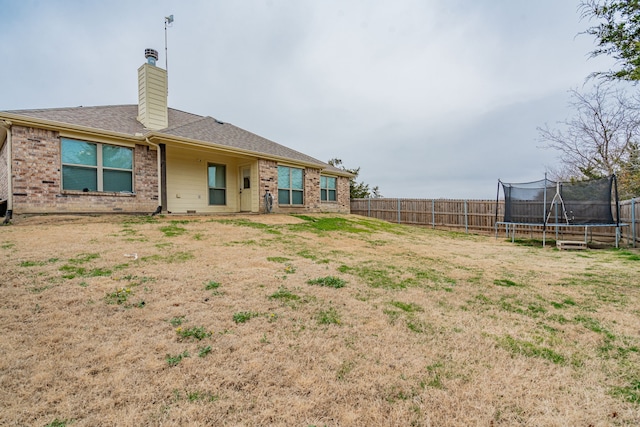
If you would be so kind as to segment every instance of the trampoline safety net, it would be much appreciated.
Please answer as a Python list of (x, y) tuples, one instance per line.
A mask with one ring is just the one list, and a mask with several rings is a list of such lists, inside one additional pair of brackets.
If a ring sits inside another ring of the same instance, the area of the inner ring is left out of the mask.
[(618, 220), (614, 221), (613, 208), (618, 205), (615, 175), (606, 178), (575, 182), (557, 182), (546, 179), (528, 183), (506, 183), (499, 181), (503, 189), (505, 201), (504, 222), (512, 223), (541, 224), (555, 223), (560, 224), (616, 224)]

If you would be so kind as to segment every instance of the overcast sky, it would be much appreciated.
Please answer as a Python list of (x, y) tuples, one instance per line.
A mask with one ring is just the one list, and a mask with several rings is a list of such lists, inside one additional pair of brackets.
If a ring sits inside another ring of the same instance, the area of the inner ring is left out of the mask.
[(581, 88), (590, 72), (609, 69), (609, 58), (588, 59), (595, 42), (589, 35), (577, 35), (591, 24), (580, 20), (577, 0), (152, 0), (118, 1), (0, 0), (0, 110), (129, 104), (137, 104), (137, 69), (144, 61), (144, 48), (154, 48), (160, 52), (159, 66), (166, 66), (164, 17), (173, 14), (175, 21), (168, 30), (169, 107), (225, 121), (324, 161), (337, 157), (348, 167), (361, 167), (360, 181), (379, 186), (384, 197), (495, 199), (498, 178), (508, 182), (525, 182), (542, 179), (546, 170), (555, 166), (558, 153), (540, 148), (536, 127), (567, 119), (568, 89)]

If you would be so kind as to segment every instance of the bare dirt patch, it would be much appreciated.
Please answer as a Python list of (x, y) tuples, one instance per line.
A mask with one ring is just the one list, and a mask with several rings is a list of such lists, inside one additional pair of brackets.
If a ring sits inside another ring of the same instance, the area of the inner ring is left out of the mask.
[(630, 250), (593, 250), (574, 252), (518, 245), (492, 238), (400, 226), (355, 216), (321, 215), (249, 215), (214, 217), (47, 216), (17, 217), (12, 225), (0, 228), (0, 425), (228, 425), (339, 426), (386, 425), (444, 426), (483, 425), (640, 425), (640, 255)]

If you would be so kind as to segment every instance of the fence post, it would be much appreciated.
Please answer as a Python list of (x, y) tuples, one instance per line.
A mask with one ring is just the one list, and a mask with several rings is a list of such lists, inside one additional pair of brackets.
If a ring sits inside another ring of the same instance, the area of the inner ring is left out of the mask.
[(435, 229), (435, 199), (432, 199), (432, 228)]
[(397, 200), (397, 221), (399, 225), (401, 222), (401, 200), (399, 197)]
[(466, 199), (464, 201), (464, 211), (465, 229), (465, 233), (468, 234), (468, 203)]
[(368, 197), (368, 217), (371, 217), (371, 197)]

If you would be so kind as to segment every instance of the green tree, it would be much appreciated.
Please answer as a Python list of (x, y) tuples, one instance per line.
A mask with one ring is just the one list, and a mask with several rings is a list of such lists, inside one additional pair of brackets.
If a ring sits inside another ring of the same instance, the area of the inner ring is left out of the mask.
[(618, 186), (621, 199), (628, 199), (640, 196), (640, 148), (637, 142), (630, 145), (629, 157), (622, 163), (621, 168), (617, 175)]
[(592, 76), (598, 76), (613, 80), (621, 80), (636, 81), (640, 80), (640, 0), (583, 0), (580, 4), (581, 17), (598, 22), (584, 32), (595, 37), (597, 48), (590, 53), (592, 57), (607, 55), (617, 60), (618, 69), (593, 73)]
[(363, 182), (357, 182), (356, 180), (360, 172), (360, 167), (350, 169), (345, 167), (341, 159), (335, 158), (328, 161), (330, 165), (348, 172), (353, 175), (350, 179), (350, 198), (353, 199), (373, 197), (376, 198), (382, 197), (378, 185), (370, 189), (369, 185)]
[[(616, 59), (617, 69), (601, 72), (593, 72), (590, 77), (602, 77), (608, 80), (618, 80), (635, 82), (640, 81), (640, 0), (581, 0), (579, 8), (583, 19), (588, 19), (596, 23), (584, 32), (595, 37), (597, 48), (591, 52), (591, 57), (606, 55)], [(638, 130), (637, 119), (639, 106), (636, 98), (634, 106), (625, 105), (631, 110), (629, 116), (636, 116), (636, 124), (631, 127), (633, 133), (628, 135), (623, 155), (617, 160), (615, 170), (618, 180), (618, 186), (621, 198), (628, 198), (640, 195), (640, 149), (637, 141)], [(587, 177), (600, 174), (597, 167), (592, 165), (585, 168), (583, 175)], [(612, 134), (603, 133), (597, 135), (601, 139)], [(604, 131), (606, 126), (601, 126)]]

